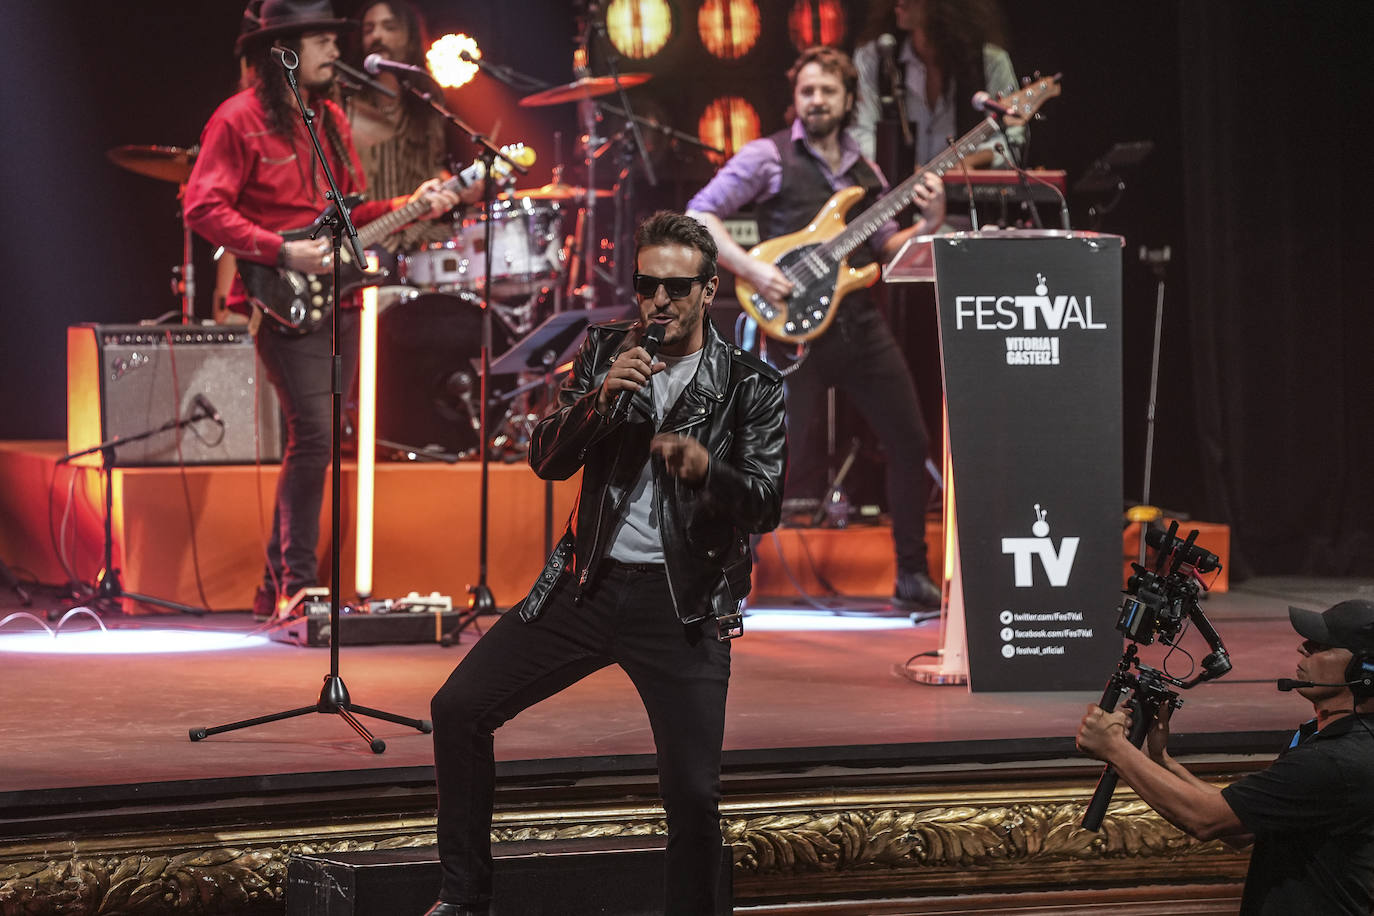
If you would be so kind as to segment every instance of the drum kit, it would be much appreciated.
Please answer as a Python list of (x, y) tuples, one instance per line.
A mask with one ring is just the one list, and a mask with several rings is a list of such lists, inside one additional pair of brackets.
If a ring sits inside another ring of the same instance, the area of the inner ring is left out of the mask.
[[(634, 130), (640, 152), (639, 124), (703, 147), (697, 138), (594, 100), (650, 81), (650, 73), (622, 73), (615, 76), (581, 76), (570, 83), (528, 92), (519, 105), (533, 107), (578, 103), (587, 132), (579, 141), (584, 150), (588, 187), (563, 183), (561, 165), (555, 165), (552, 182), (532, 189), (505, 188), (487, 205), (475, 205), (455, 221), (450, 237), (398, 252), (388, 284), (379, 288), (378, 437), (402, 456), (451, 458), (472, 456), (480, 439), (476, 360), (480, 345), (480, 315), (483, 300), (493, 307), (493, 358), (532, 334), (541, 320), (577, 301), (579, 307), (596, 308), (597, 279), (621, 286), (598, 262), (601, 244), (594, 227), (596, 202), (613, 198), (616, 249), (630, 250), (620, 235), (629, 225), (629, 191), (620, 180), (613, 191), (593, 187), (595, 160)], [(547, 378), (517, 378), (493, 385), (498, 421), (486, 435), (508, 461), (517, 459), (538, 417), (529, 400), (550, 389)], [(108, 150), (108, 159), (130, 172), (177, 184), (183, 195), (198, 151), (193, 147), (127, 145)], [(180, 296), (182, 323), (194, 322), (194, 271), (190, 231), (182, 214), (183, 259), (174, 269), (173, 291)], [(596, 134), (601, 109), (626, 117), (628, 128), (609, 140)], [(491, 221), (491, 276), (486, 276), (487, 221)]]

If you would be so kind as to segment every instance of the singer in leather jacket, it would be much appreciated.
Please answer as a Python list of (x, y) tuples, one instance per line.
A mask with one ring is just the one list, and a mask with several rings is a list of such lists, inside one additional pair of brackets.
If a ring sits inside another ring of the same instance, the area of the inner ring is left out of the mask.
[[(749, 421), (781, 411), (781, 382), (778, 373), (753, 355), (725, 342), (706, 319), (704, 351), (695, 377), (658, 429), (658, 433), (681, 433), (697, 439), (712, 456), (704, 484), (697, 488), (678, 484), (665, 475), (662, 461), (654, 461), (653, 470), (668, 581), (676, 613), (684, 624), (708, 617), (735, 617), (750, 588), (751, 565), (747, 534), (772, 530), (779, 522), (784, 443), (777, 421), (757, 425)], [(565, 479), (582, 469), (580, 497), (568, 532), (519, 612), (526, 621), (538, 616), (553, 580), (568, 571), (576, 575), (579, 591), (592, 583), (606, 550), (619, 496), (632, 481), (640, 466), (627, 456), (643, 455), (644, 444), (633, 441), (651, 434), (649, 423), (631, 423), (601, 414), (596, 407), (597, 394), (613, 361), (623, 348), (641, 343), (643, 323), (626, 321), (591, 328), (559, 397), (559, 408), (536, 427), (530, 450), (531, 465), (542, 478)], [(644, 392), (638, 393), (633, 409), (643, 413)]]
[(634, 287), (641, 320), (591, 327), (553, 411), (535, 428), (530, 463), (540, 477), (564, 479), (582, 472), (580, 495), (568, 529), (518, 611), (500, 617), (465, 657), (431, 702), (439, 803), (437, 833), (442, 876), (440, 896), (429, 916), (486, 915), (492, 906), (491, 822), (495, 780), (494, 731), (515, 715), (603, 667), (616, 664), (630, 680), (649, 718), (668, 828), (663, 910), (667, 916), (703, 916), (719, 912), (721, 891), (720, 768), (733, 636), (740, 635), (740, 604), (750, 588), (749, 533), (768, 531), (779, 522), (786, 453), (782, 380), (776, 371), (723, 340), (705, 315), (718, 285), (716, 244), (706, 226), (682, 214), (665, 212), (650, 217), (636, 232)]

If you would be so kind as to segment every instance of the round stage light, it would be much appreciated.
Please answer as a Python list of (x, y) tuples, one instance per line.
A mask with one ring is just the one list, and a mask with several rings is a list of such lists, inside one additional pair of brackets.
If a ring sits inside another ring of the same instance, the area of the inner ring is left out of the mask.
[(63, 631), (54, 636), (45, 631), (0, 633), (0, 653), (63, 655), (177, 654), (212, 651), (223, 651), (257, 647), (270, 644), (266, 636), (222, 631), (201, 630), (130, 629)]
[(604, 13), (608, 37), (615, 48), (623, 57), (640, 60), (651, 57), (661, 50), (672, 35), (672, 11), (666, 0), (612, 0)]
[(788, 14), (788, 24), (789, 34), (795, 47), (800, 50), (819, 45), (838, 47), (846, 35), (844, 6), (837, 0), (796, 0)]
[(475, 77), (479, 69), (478, 65), (463, 59), (462, 52), (467, 52), (471, 57), (480, 59), (482, 54), (475, 39), (462, 33), (445, 35), (433, 42), (426, 54), (427, 67), (441, 87), (448, 88), (457, 88), (467, 84)]
[[(705, 143), (724, 150), (724, 158), (728, 158), (744, 144), (760, 136), (760, 119), (758, 113), (748, 101), (739, 97), (728, 96), (715, 99), (707, 105), (699, 121), (697, 133)], [(724, 161), (715, 154), (709, 154), (713, 160)]]
[(761, 19), (758, 7), (753, 0), (706, 0), (698, 14), (698, 31), (704, 47), (717, 58), (728, 60), (741, 58), (755, 46), (761, 30)]

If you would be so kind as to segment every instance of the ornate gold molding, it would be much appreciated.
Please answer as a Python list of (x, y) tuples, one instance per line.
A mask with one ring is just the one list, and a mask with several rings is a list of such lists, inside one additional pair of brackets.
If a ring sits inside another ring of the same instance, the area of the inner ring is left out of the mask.
[[(1014, 785), (947, 784), (928, 787), (727, 796), (723, 809), (723, 836), (734, 849), (737, 897), (752, 899), (791, 897), (817, 890), (862, 893), (882, 888), (1026, 890), (1091, 882), (1102, 885), (1231, 878), (1243, 876), (1246, 858), (1219, 843), (1199, 843), (1178, 832), (1127, 791), (1120, 792), (1097, 834), (1078, 829), (1088, 792), (1082, 782), (1047, 782), (1022, 773)], [(427, 846), (434, 842), (431, 794), (416, 793), (395, 815), (350, 815), (348, 802), (333, 798), (330, 818), (301, 820), (299, 798), (276, 820), (265, 810), (259, 826), (156, 832), (113, 831), (97, 820), (60, 840), (32, 840), (0, 846), (0, 915), (74, 911), (93, 914), (282, 912), (287, 861), (296, 854)], [(624, 800), (625, 787), (607, 786), (605, 801), (567, 806), (549, 800), (526, 807), (497, 809), (492, 838), (498, 842), (664, 834), (663, 811), (645, 799)]]

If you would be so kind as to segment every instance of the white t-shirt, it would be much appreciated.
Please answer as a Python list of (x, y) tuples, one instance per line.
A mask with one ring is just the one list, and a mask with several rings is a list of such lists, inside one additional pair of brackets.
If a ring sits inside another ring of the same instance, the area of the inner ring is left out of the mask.
[[(625, 513), (613, 532), (609, 556), (624, 563), (663, 563), (664, 559), (653, 485), (651, 463), (647, 456), (629, 496)], [(655, 429), (659, 427), (696, 373), (704, 348), (684, 357), (673, 357), (660, 354), (656, 358), (668, 367), (653, 375), (648, 386), (653, 406)]]

